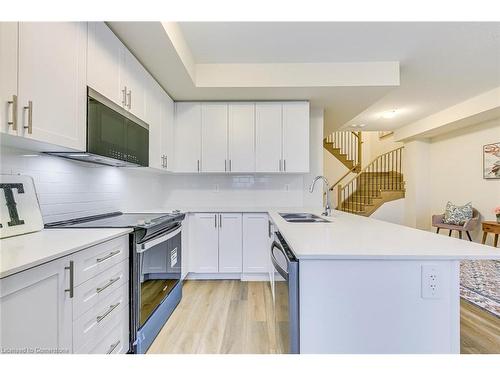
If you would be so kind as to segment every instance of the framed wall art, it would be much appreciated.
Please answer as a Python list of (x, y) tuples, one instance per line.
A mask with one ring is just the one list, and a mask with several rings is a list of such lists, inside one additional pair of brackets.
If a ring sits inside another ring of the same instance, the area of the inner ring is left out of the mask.
[(489, 144), (483, 146), (483, 179), (500, 179), (500, 142)]

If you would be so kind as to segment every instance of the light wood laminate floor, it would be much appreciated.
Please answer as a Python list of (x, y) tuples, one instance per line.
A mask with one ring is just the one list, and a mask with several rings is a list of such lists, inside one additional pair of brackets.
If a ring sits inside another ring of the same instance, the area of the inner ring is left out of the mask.
[[(260, 354), (277, 352), (275, 338), (274, 317), (272, 307), (272, 297), (268, 282), (243, 282), (236, 280), (208, 280), (206, 281), (188, 281), (184, 283), (182, 300), (149, 349), (148, 353), (182, 354), (209, 353)], [(461, 353), (500, 353), (500, 319), (461, 299)]]
[(461, 314), (461, 353), (466, 354), (500, 354), (500, 319), (492, 314), (487, 312), (480, 308), (462, 299), (460, 308)]
[(209, 353), (256, 354), (276, 353), (276, 346), (272, 305), (272, 297), (269, 282), (242, 282), (238, 280), (199, 280), (195, 281), (187, 280), (183, 286), (183, 298), (149, 349), (148, 353), (176, 353), (180, 354)]

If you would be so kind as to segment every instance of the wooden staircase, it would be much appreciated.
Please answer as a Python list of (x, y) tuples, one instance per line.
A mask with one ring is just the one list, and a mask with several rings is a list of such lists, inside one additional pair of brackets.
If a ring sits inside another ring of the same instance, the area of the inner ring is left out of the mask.
[[(361, 132), (336, 132), (324, 140), (324, 147), (349, 169), (335, 184), (331, 186), (330, 190), (337, 190), (337, 209), (347, 212), (365, 216), (369, 216), (385, 203), (394, 200), (404, 198), (405, 194), (405, 184), (402, 172), (402, 165), (403, 147), (391, 151), (380, 155), (366, 166), (361, 169), (361, 153), (362, 137)], [(357, 173), (347, 183), (343, 184), (341, 182), (352, 173)]]

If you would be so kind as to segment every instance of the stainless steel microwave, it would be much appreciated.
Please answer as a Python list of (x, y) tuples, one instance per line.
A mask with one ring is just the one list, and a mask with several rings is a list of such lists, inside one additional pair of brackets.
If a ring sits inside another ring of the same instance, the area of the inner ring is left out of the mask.
[(86, 152), (46, 152), (49, 154), (76, 160), (120, 167), (131, 167), (148, 166), (149, 150), (149, 131), (146, 125), (122, 108), (111, 102), (93, 90), (89, 88), (87, 100), (87, 129)]

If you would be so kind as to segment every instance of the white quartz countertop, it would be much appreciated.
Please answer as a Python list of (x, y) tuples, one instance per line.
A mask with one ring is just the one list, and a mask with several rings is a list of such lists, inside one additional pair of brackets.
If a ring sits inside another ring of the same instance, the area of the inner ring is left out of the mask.
[(0, 240), (0, 278), (8, 276), (42, 264), (50, 261), (84, 249), (105, 241), (130, 233), (132, 228), (112, 229), (107, 228), (89, 229), (84, 228), (72, 229), (65, 229), (47, 229), (37, 232), (8, 238)]
[[(279, 211), (269, 211), (270, 217), (298, 259), (440, 259), (444, 260), (457, 259), (500, 259), (500, 249), (492, 247), (408, 227), (334, 210), (331, 217), (326, 218), (330, 223), (288, 223), (279, 215)], [(307, 211), (302, 210), (297, 212), (310, 212), (318, 215), (322, 212), (318, 210)]]

